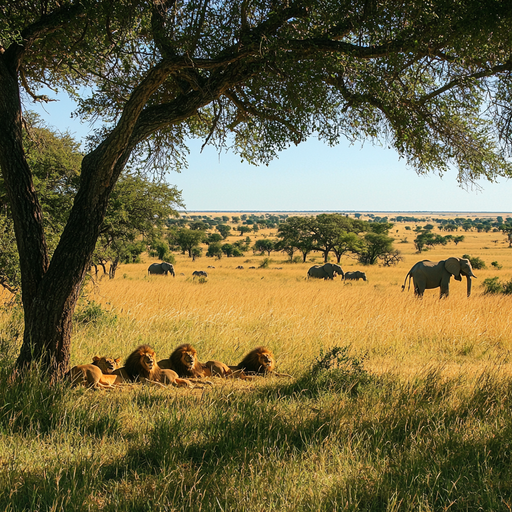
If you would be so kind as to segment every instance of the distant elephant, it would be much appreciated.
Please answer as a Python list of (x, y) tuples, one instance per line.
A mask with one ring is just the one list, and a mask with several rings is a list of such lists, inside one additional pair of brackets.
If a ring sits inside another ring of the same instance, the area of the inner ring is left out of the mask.
[(367, 278), (365, 272), (358, 271), (354, 271), (352, 272), (346, 272), (344, 276), (345, 281), (346, 280), (356, 280), (363, 279), (363, 281), (367, 281)]
[(204, 271), (194, 271), (192, 275), (193, 275), (195, 279), (195, 277), (208, 277), (208, 274)]
[(173, 277), (175, 277), (175, 273), (174, 268), (172, 264), (165, 262), (161, 262), (163, 263), (155, 263), (151, 264), (148, 268), (148, 274), (162, 274), (166, 275), (170, 272)]
[(473, 273), (470, 261), (463, 258), (451, 257), (446, 260), (435, 262), (424, 260), (415, 264), (407, 274), (402, 287), (403, 292), (408, 277), (410, 289), (410, 280), (412, 276), (414, 287), (415, 296), (422, 297), (425, 290), (440, 287), (440, 298), (449, 296), (449, 284), (452, 274), (456, 280), (461, 281), (462, 276), (466, 276), (467, 282), (467, 296), (469, 297), (471, 293), (471, 278), (477, 278)]
[(312, 267), (308, 271), (308, 280), (310, 276), (311, 277), (323, 279), (328, 279), (332, 280), (336, 275), (341, 275), (343, 280), (344, 274), (342, 267), (336, 264), (326, 263), (323, 265), (316, 265)]

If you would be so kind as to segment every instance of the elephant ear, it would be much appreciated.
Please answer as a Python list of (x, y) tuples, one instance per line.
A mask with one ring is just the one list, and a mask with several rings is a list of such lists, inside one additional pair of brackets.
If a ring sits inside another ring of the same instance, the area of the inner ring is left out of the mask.
[(453, 257), (449, 258), (445, 261), (445, 269), (455, 277), (455, 279), (461, 280), (460, 274), (461, 268), (460, 263), (458, 258)]

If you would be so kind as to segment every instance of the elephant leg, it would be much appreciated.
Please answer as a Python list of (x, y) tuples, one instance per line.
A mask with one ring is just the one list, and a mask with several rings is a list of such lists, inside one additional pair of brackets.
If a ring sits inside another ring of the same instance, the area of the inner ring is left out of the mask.
[(440, 288), (440, 298), (444, 298), (448, 297), (449, 293), (450, 274), (448, 274), (442, 277)]
[(415, 296), (419, 298), (423, 298), (424, 290), (425, 289), (419, 286), (420, 285), (415, 284), (414, 286), (414, 290)]

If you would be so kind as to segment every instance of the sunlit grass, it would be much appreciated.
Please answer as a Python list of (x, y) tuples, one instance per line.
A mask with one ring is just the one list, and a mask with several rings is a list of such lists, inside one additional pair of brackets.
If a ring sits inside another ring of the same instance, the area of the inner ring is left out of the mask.
[[(308, 267), (322, 260), (316, 253), (306, 263), (290, 264), (282, 254), (273, 253), (269, 269), (255, 269), (265, 257), (247, 253), (243, 258), (199, 259), (195, 262), (181, 255), (176, 256), (177, 277), (147, 276), (148, 258), (142, 264), (122, 265), (113, 281), (103, 277), (88, 285), (86, 298), (79, 307), (96, 313), (75, 323), (72, 347), (72, 364), (89, 362), (95, 354), (125, 357), (139, 344), (149, 343), (163, 359), (180, 343), (194, 344), (202, 360), (219, 359), (234, 365), (253, 347), (265, 344), (275, 352), (278, 370), (294, 375), (294, 379), (262, 379), (259, 383), (214, 379), (213, 389), (195, 390), (135, 387), (95, 392), (58, 383), (51, 385), (37, 374), (12, 382), (10, 370), (21, 338), (22, 320), (20, 310), (13, 306), (0, 311), (1, 368), (0, 377), (0, 508), (7, 511), (46, 510), (85, 511), (287, 511), (510, 510), (512, 505), (511, 462), (512, 341), (511, 296), (484, 295), (480, 283), (487, 277), (511, 278), (512, 254), (500, 233), (468, 233), (463, 243), (416, 255), (412, 242), (414, 234), (398, 224), (397, 241), (407, 236), (410, 242), (396, 244), (406, 258), (396, 267), (361, 267), (354, 259), (342, 258), (344, 270), (365, 269), (369, 282), (305, 280)], [(422, 301), (414, 298), (412, 290), (400, 291), (406, 272), (420, 259), (437, 260), (465, 254), (482, 257), (489, 269), (477, 271), (472, 296), (467, 299), (465, 283), (452, 280), (449, 298), (440, 301), (438, 290), (427, 291)], [(348, 347), (348, 356), (361, 359), (365, 374), (327, 370), (309, 376), (313, 363), (334, 346)], [(195, 269), (210, 273), (204, 283), (191, 277)], [(502, 271), (491, 268), (491, 260), (503, 265)]]
[[(394, 267), (366, 267), (368, 282), (305, 280), (311, 262), (290, 264), (282, 254), (272, 253), (269, 269), (258, 269), (259, 263), (266, 257), (247, 253), (245, 257), (214, 260), (203, 257), (194, 262), (182, 255), (176, 255), (176, 277), (147, 276), (146, 269), (150, 262), (122, 266), (115, 280), (102, 279), (96, 286), (89, 288), (89, 298), (118, 315), (117, 324), (97, 327), (93, 350), (122, 356), (139, 343), (150, 343), (162, 357), (167, 357), (177, 344), (190, 343), (196, 347), (202, 359), (220, 359), (235, 365), (247, 351), (258, 345), (267, 345), (276, 353), (279, 368), (286, 372), (303, 371), (320, 349), (349, 344), (355, 352), (368, 353), (368, 364), (374, 368), (393, 369), (406, 373), (434, 362), (441, 362), (449, 369), (451, 365), (476, 364), (495, 359), (505, 362), (512, 345), (512, 324), (509, 297), (483, 295), (480, 284), (487, 276), (498, 275), (506, 277), (512, 265), (512, 251), (504, 243), (499, 247), (482, 248), (501, 233), (473, 233), (467, 242), (417, 254), (412, 243), (395, 245), (403, 251), (404, 261)], [(406, 274), (415, 262), (421, 259), (440, 260), (452, 255), (461, 256), (466, 253), (483, 258), (490, 268), (476, 271), (471, 299), (466, 297), (466, 285), (452, 279), (449, 299), (439, 301), (439, 290), (427, 290), (423, 300), (416, 300), (412, 290), (400, 291)], [(88, 332), (83, 330), (76, 333), (73, 349), (73, 360), (83, 361), (93, 356)], [(192, 271), (201, 269), (210, 273), (205, 283), (192, 279)], [(364, 268), (352, 259), (344, 258), (341, 263), (344, 269)], [(490, 266), (490, 261), (499, 260), (504, 269), (498, 271)], [(397, 240), (402, 237), (403, 226), (398, 225)], [(316, 263), (322, 263), (317, 254), (311, 254)], [(243, 264), (244, 270), (235, 269)]]

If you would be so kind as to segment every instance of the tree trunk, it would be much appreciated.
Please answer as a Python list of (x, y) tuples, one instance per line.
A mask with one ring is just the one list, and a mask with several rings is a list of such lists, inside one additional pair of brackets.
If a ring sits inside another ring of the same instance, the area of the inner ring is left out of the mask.
[[(86, 271), (89, 267), (111, 192), (134, 147), (157, 130), (195, 115), (198, 109), (214, 100), (231, 84), (241, 79), (229, 73), (219, 77), (212, 88), (192, 92), (160, 112), (162, 116), (155, 116), (154, 108), (148, 107), (144, 115), (141, 114), (149, 99), (175, 69), (175, 63), (170, 59), (164, 60), (150, 69), (143, 80), (133, 89), (116, 126), (97, 148), (83, 158), (79, 188), (65, 228), (50, 263), (43, 228), (42, 213), (33, 184), (31, 172), (25, 157), (22, 134), (22, 115), (18, 77), (24, 54), (33, 40), (24, 39), (22, 43), (14, 43), (0, 55), (0, 160), (0, 165), (12, 213), (20, 261), (22, 296), (25, 318), (25, 327), (23, 343), (17, 364), (21, 369), (39, 360), (43, 370), (48, 369), (52, 377), (60, 377), (69, 367), (72, 316)], [(39, 37), (45, 30), (40, 27), (41, 32), (35, 31), (33, 37)], [(50, 23), (46, 28), (50, 31), (55, 27)]]
[(60, 377), (68, 368), (69, 364), (72, 317), (83, 279), (90, 263), (111, 190), (125, 162), (119, 144), (108, 152), (108, 144), (100, 145), (99, 150), (84, 159), (82, 165), (82, 182), (67, 224), (50, 264), (43, 227), (43, 217), (33, 184), (31, 173), (24, 154), (22, 134), (22, 117), (15, 59), (9, 60), (7, 53), (0, 57), (0, 164), (12, 213), (20, 261), (23, 306), (25, 317), (24, 339), (17, 363), (18, 368), (23, 368), (35, 361), (40, 361), (43, 369), (47, 369), (52, 377)]

